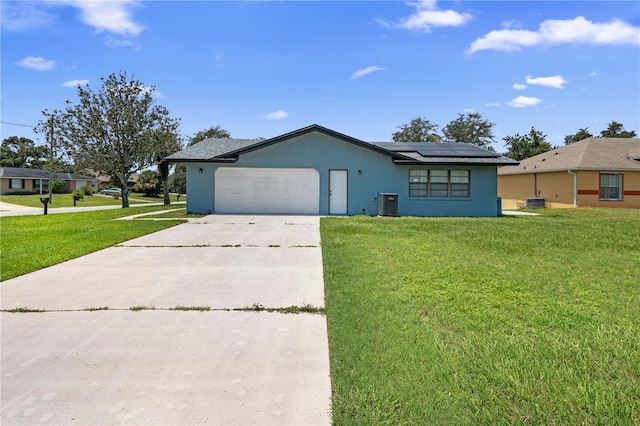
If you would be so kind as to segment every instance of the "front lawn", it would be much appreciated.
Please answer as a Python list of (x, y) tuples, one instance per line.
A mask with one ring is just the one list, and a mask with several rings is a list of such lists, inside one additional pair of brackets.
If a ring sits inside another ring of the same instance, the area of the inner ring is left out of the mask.
[[(120, 196), (117, 200), (111, 196), (97, 194), (90, 196), (84, 196), (84, 198), (76, 202), (76, 207), (85, 207), (117, 205), (122, 205), (122, 200)], [(42, 195), (0, 195), (0, 201), (30, 207), (44, 208), (39, 198), (48, 196), (47, 193)], [(73, 194), (53, 194), (53, 202), (48, 205), (49, 208), (70, 207), (74, 206)], [(163, 203), (163, 197), (147, 197), (140, 193), (129, 193), (129, 205), (147, 203)], [(176, 202), (178, 197), (174, 194), (170, 195), (171, 202)], [(179, 201), (186, 201), (186, 196), (182, 195)]]
[(339, 425), (385, 424), (391, 425), (540, 424), (640, 424), (640, 210), (581, 209), (541, 211), (542, 216), (491, 218), (324, 218), (321, 225), (333, 389), (333, 421)]
[(115, 218), (148, 212), (164, 210), (167, 206), (155, 206), (124, 209), (107, 210), (49, 215), (5, 217), (0, 218), (0, 227), (2, 234), (0, 241), (0, 281), (8, 279), (93, 252), (143, 235), (161, 230), (185, 222), (182, 220), (170, 221), (155, 221), (133, 220), (114, 221)]

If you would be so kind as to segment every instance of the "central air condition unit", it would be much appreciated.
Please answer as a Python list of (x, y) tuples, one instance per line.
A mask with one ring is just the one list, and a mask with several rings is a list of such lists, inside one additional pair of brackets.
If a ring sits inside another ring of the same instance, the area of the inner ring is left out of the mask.
[(525, 203), (525, 207), (528, 208), (545, 208), (545, 199), (543, 198), (531, 197), (533, 198), (526, 198)]
[(398, 193), (378, 193), (378, 215), (383, 216), (398, 216)]

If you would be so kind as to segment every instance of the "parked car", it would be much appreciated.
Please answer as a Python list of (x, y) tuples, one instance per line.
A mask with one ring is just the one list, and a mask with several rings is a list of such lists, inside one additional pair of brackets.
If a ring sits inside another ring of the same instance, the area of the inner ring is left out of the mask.
[(115, 195), (113, 194), (121, 195), (121, 190), (122, 189), (113, 187), (114, 188), (107, 188), (100, 191), (101, 194), (108, 195)]

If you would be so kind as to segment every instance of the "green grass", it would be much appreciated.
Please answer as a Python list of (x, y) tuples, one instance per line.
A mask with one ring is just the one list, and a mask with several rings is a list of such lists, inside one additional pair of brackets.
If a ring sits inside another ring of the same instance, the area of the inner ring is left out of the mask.
[(339, 425), (384, 424), (392, 425), (541, 424), (640, 424), (640, 211), (619, 209), (540, 210), (538, 217), (468, 218), (324, 218), (321, 225), (333, 389), (333, 421)]
[(33, 216), (4, 217), (0, 219), (0, 229), (2, 236), (0, 240), (0, 280), (5, 280), (102, 249), (106, 248), (133, 238), (167, 228), (183, 222), (178, 219), (174, 221), (114, 221), (115, 218), (158, 210), (163, 210), (164, 206), (121, 209)]
[[(48, 194), (42, 195), (0, 195), (0, 201), (24, 206), (43, 208), (40, 198), (49, 195)], [(77, 207), (91, 207), (95, 206), (122, 205), (122, 198), (115, 199), (111, 196), (95, 195), (85, 197), (75, 203)], [(73, 194), (53, 194), (53, 202), (48, 205), (49, 208), (69, 207), (73, 207)], [(136, 193), (130, 193), (129, 198), (130, 205), (134, 204), (151, 203), (163, 203), (163, 197), (146, 197), (142, 194)], [(172, 202), (176, 202), (176, 194), (170, 196)], [(181, 196), (180, 201), (186, 201), (186, 196)]]

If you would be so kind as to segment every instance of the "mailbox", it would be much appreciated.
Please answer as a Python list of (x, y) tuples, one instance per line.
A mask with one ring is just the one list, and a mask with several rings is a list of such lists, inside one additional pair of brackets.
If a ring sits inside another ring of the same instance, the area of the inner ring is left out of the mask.
[(76, 202), (80, 200), (81, 199), (81, 195), (77, 193), (75, 193), (74, 195), (73, 193), (74, 207), (76, 206)]
[(50, 197), (40, 197), (40, 201), (43, 203), (44, 207), (44, 215), (47, 215), (47, 206), (50, 199), (48, 198)]

